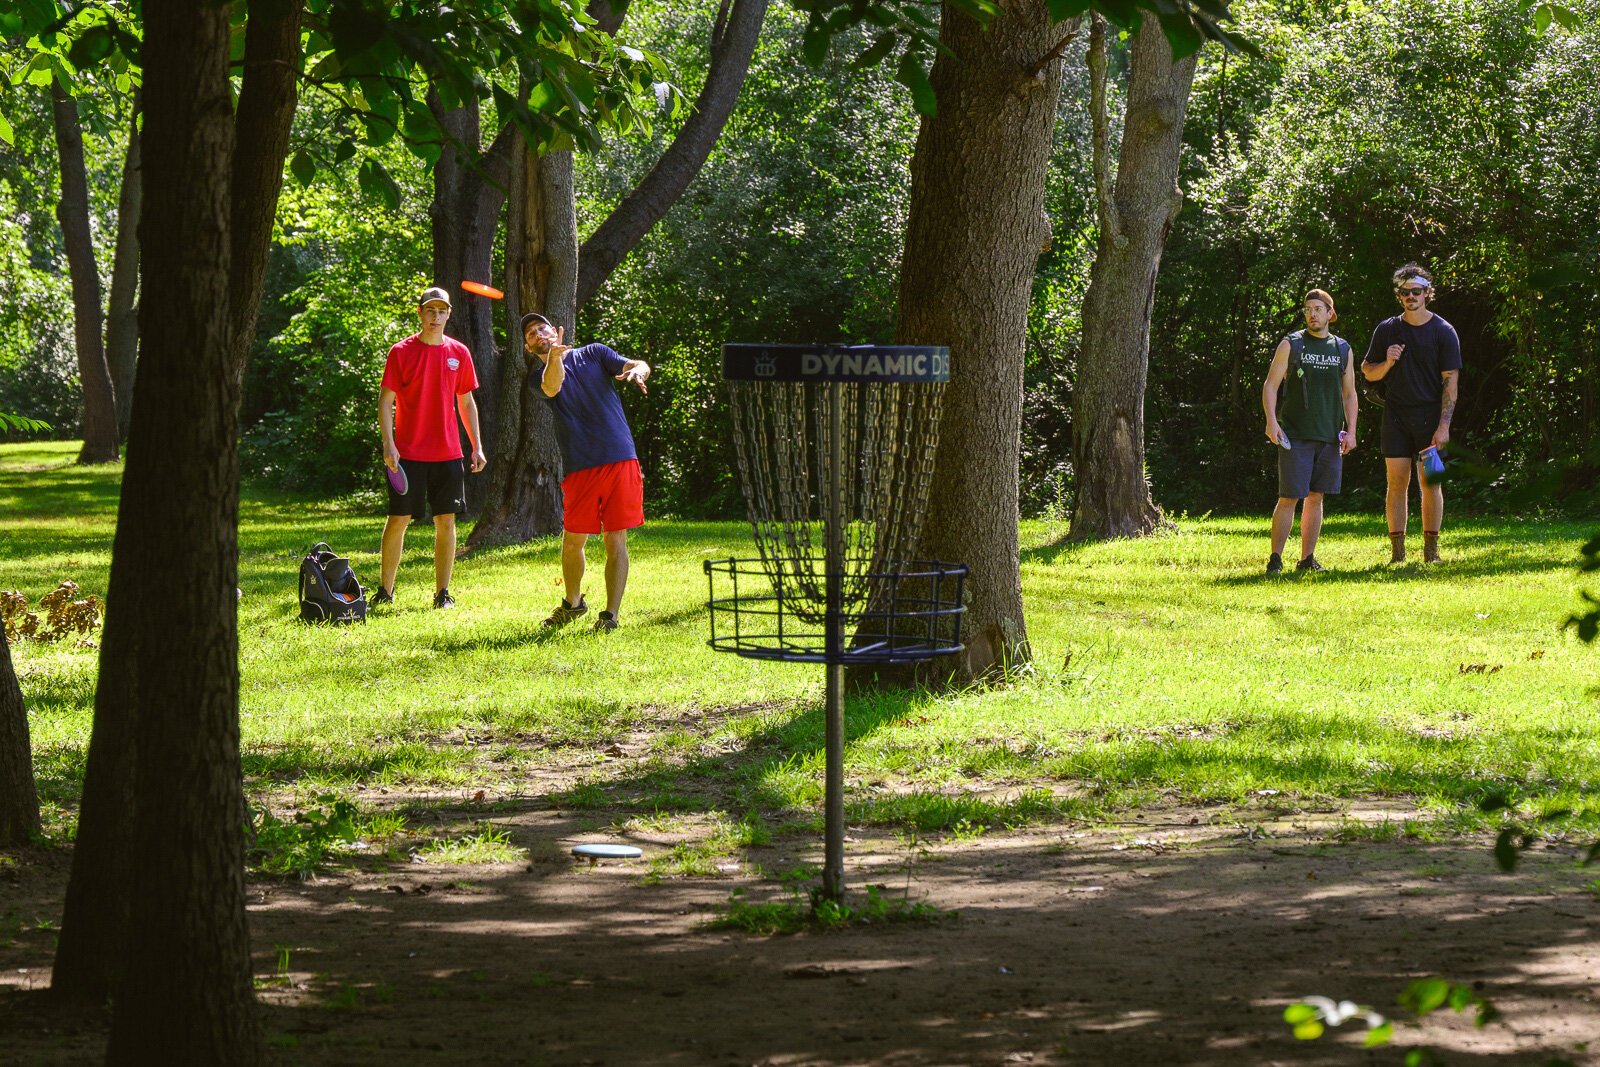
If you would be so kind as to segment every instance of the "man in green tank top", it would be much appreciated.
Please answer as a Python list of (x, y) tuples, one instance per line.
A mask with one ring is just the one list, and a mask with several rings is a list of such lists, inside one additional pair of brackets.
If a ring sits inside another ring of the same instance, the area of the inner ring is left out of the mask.
[(1329, 325), (1338, 318), (1331, 295), (1315, 288), (1305, 295), (1302, 309), (1307, 328), (1279, 341), (1261, 392), (1268, 439), (1278, 446), (1279, 499), (1272, 515), (1271, 552), (1265, 571), (1272, 574), (1283, 571), (1282, 554), (1292, 528), (1297, 504), (1301, 504), (1301, 557), (1296, 570), (1324, 571), (1313, 552), (1322, 526), (1324, 494), (1340, 492), (1343, 455), (1355, 447), (1358, 402), (1349, 343), (1329, 332)]

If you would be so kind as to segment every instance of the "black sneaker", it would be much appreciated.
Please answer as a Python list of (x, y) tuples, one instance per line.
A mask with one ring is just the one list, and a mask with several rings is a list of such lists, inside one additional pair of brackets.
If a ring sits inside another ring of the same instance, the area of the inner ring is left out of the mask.
[(1300, 560), (1297, 564), (1296, 571), (1326, 572), (1326, 568), (1321, 565), (1313, 555)]
[(580, 594), (579, 602), (575, 605), (569, 605), (563, 597), (555, 610), (542, 622), (542, 627), (548, 629), (560, 628), (587, 613), (588, 609), (584, 595)]
[(616, 630), (618, 626), (618, 621), (615, 615), (608, 610), (602, 610), (597, 616), (592, 628), (594, 633), (608, 633)]
[(1271, 574), (1280, 573), (1283, 569), (1283, 565), (1281, 555), (1276, 552), (1270, 555), (1266, 565), (1266, 573)]
[(394, 602), (393, 594), (388, 590), (380, 586), (378, 590), (371, 595), (369, 599), (369, 606), (388, 605), (392, 605)]
[(433, 607), (436, 609), (448, 609), (456, 607), (456, 602), (447, 588), (438, 591), (433, 600)]

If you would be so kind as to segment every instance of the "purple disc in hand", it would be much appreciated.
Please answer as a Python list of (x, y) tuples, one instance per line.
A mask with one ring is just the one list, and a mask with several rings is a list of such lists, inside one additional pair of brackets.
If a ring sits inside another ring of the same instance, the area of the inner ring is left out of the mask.
[(404, 467), (400, 466), (391, 470), (386, 468), (388, 480), (394, 491), (398, 494), (404, 496), (408, 490), (408, 480)]

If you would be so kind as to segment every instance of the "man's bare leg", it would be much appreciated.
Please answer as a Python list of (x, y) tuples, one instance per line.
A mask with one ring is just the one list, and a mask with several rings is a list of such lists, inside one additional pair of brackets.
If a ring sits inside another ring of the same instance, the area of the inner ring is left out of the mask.
[(436, 593), (445, 590), (448, 586), (452, 575), (457, 541), (456, 514), (434, 515), (434, 564), (436, 587)]
[(629, 564), (626, 530), (608, 531), (604, 534), (606, 552), (605, 575), (607, 594), (607, 609), (614, 618), (618, 615), (627, 583)]
[(1406, 457), (1385, 457), (1387, 480), (1386, 509), (1387, 524), (1392, 546), (1392, 562), (1402, 562), (1405, 558), (1405, 539), (1409, 503), (1408, 496), (1412, 465), (1412, 460)]
[(564, 530), (561, 553), (563, 578), (565, 591), (565, 600), (568, 605), (576, 607), (582, 594), (582, 582), (585, 570), (585, 545), (589, 535)]
[(387, 519), (381, 539), (381, 563), (380, 572), (382, 589), (392, 594), (404, 543), (405, 532), (411, 521), (411, 517), (406, 515), (396, 516), (390, 515)]
[(1424, 535), (1424, 562), (1438, 562), (1438, 536), (1442, 525), (1443, 502), (1442, 484), (1429, 481), (1421, 463), (1416, 464), (1420, 488), (1420, 500), (1421, 524)]
[(1306, 497), (1301, 510), (1301, 561), (1311, 558), (1319, 537), (1324, 513), (1324, 493), (1313, 492)]
[(1293, 526), (1296, 507), (1299, 502), (1297, 498), (1280, 497), (1272, 515), (1271, 532), (1271, 551), (1273, 555), (1281, 556)]

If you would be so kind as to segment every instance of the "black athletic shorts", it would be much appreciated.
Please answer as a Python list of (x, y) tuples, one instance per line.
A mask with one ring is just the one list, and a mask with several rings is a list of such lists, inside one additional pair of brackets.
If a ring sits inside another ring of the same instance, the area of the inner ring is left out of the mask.
[(434, 462), (403, 459), (399, 461), (407, 476), (408, 490), (405, 495), (398, 494), (385, 478), (388, 491), (388, 516), (408, 515), (416, 520), (424, 520), (428, 515), (459, 514), (466, 510), (465, 493), (465, 460), (461, 459)]
[(1381, 429), (1381, 449), (1385, 458), (1402, 458), (1415, 459), (1417, 453), (1429, 447), (1439, 424), (1440, 410), (1437, 406), (1399, 406), (1391, 403), (1385, 406)]
[(1342, 458), (1338, 443), (1308, 441), (1291, 438), (1291, 449), (1278, 449), (1278, 479), (1279, 497), (1286, 499), (1302, 499), (1312, 493), (1338, 494), (1341, 488), (1342, 474)]

